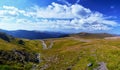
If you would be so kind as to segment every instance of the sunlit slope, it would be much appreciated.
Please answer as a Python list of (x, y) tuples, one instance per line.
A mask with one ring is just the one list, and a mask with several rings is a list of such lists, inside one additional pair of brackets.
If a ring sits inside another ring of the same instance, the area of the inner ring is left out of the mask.
[[(11, 53), (10, 51), (17, 50), (23, 51), (23, 49), (25, 53), (30, 53), (31, 57), (29, 58), (33, 58), (34, 57), (33, 55), (37, 53), (38, 54), (39, 52), (40, 56), (40, 61), (41, 62), (37, 63), (33, 61), (28, 61), (30, 62), (24, 61), (26, 63), (23, 63), (19, 61), (15, 60), (11, 61), (9, 60), (4, 62), (4, 60), (3, 59), (3, 63), (0, 67), (1, 69), (6, 70), (10, 69), (19, 70), (29, 70), (31, 69), (40, 70), (44, 69), (49, 70), (84, 70), (89, 69), (87, 70), (92, 70), (98, 67), (100, 65), (97, 63), (103, 62), (105, 63), (108, 70), (120, 70), (120, 39), (108, 40), (110, 39), (84, 39), (71, 37), (68, 37), (64, 38), (51, 39), (41, 40), (43, 41), (38, 40), (34, 40), (20, 39), (16, 39), (10, 42), (5, 41), (1, 39), (0, 42), (0, 50), (7, 51)], [(44, 48), (43, 43), (42, 41), (45, 43), (47, 48)], [(22, 44), (20, 40), (24, 41), (22, 42)], [(51, 43), (53, 45), (50, 47)]]
[(105, 33), (92, 33), (80, 32), (82, 33), (72, 34), (68, 35), (71, 37), (84, 38), (89, 38), (87, 39), (95, 38), (102, 39), (100, 38), (111, 37), (117, 36), (116, 35)]
[[(65, 38), (61, 39), (56, 39), (54, 43), (55, 43), (53, 47), (53, 48), (45, 50), (43, 52), (46, 64), (49, 67), (46, 69), (51, 70), (60, 70), (60, 69), (64, 70), (68, 69), (77, 70), (84, 70), (89, 69), (87, 70), (92, 70), (98, 67), (99, 66), (98, 63), (103, 62), (104, 62), (109, 70), (119, 70), (120, 68), (120, 55), (119, 57), (120, 53), (120, 40), (112, 40), (96, 39), (89, 39), (89, 41), (87, 40), (85, 39), (83, 42), (83, 39), (79, 39), (79, 41), (72, 38)], [(92, 64), (93, 65), (89, 67), (88, 64)], [(86, 40), (86, 43), (85, 41)]]
[(9, 42), (5, 40), (1, 39), (0, 40), (0, 70), (30, 70), (34, 64), (38, 64), (40, 63), (40, 59), (38, 57), (40, 53), (40, 51), (42, 47), (41, 43), (39, 42), (41, 41), (34, 41), (36, 40), (32, 41), (33, 40), (18, 39), (14, 38), (14, 39), (9, 41)]

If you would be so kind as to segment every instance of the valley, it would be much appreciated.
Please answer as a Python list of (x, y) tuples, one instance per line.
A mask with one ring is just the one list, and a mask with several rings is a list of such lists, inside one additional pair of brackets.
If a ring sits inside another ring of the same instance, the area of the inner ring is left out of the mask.
[[(84, 38), (76, 36), (71, 37), (53, 38), (37, 40), (24, 39), (16, 38), (10, 36), (5, 34), (2, 34), (3, 37), (0, 37), (0, 69), (3, 70), (119, 70), (120, 68), (120, 46), (120, 40), (119, 38), (114, 39), (96, 38)], [(7, 41), (8, 40), (10, 41)]]

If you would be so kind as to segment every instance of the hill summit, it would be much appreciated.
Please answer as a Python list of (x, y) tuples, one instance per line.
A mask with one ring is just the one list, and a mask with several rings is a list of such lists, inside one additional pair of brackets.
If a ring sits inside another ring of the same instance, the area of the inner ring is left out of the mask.
[(111, 37), (116, 36), (111, 34), (105, 33), (92, 33), (82, 32), (80, 33), (75, 34), (71, 34), (68, 36), (74, 37), (87, 38), (100, 38)]

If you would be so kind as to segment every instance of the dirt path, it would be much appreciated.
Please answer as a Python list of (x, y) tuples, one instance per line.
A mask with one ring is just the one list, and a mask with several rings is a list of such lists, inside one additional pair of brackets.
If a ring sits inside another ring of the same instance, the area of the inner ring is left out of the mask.
[(39, 40), (43, 43), (42, 44), (43, 49), (48, 49), (46, 44), (44, 40)]
[(42, 44), (43, 49), (49, 49), (53, 47), (54, 43), (55, 42), (51, 41), (49, 46), (48, 47), (44, 40), (39, 40), (43, 43)]

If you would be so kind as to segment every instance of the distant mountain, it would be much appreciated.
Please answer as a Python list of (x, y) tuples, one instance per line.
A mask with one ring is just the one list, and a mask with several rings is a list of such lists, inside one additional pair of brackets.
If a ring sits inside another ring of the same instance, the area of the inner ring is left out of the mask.
[(4, 30), (0, 30), (0, 32), (3, 32), (14, 37), (20, 38), (33, 39), (43, 39), (54, 38), (67, 37), (73, 37), (86, 38), (99, 38), (112, 37), (116, 36), (116, 35), (105, 33), (92, 33), (82, 32), (73, 34), (69, 34), (60, 32), (56, 32), (42, 31), (32, 31), (22, 30), (10, 31)]
[(110, 37), (114, 37), (116, 35), (105, 33), (93, 33), (81, 32), (82, 33), (72, 34), (68, 35), (71, 37), (75, 37), (86, 38), (101, 38)]
[(10, 31), (4, 30), (0, 30), (0, 32), (4, 32), (5, 33), (13, 36), (14, 37), (20, 38), (33, 39), (41, 39), (54, 38), (64, 37), (68, 35), (64, 33), (54, 32), (42, 31), (44, 32), (38, 31), (32, 31), (22, 30)]

